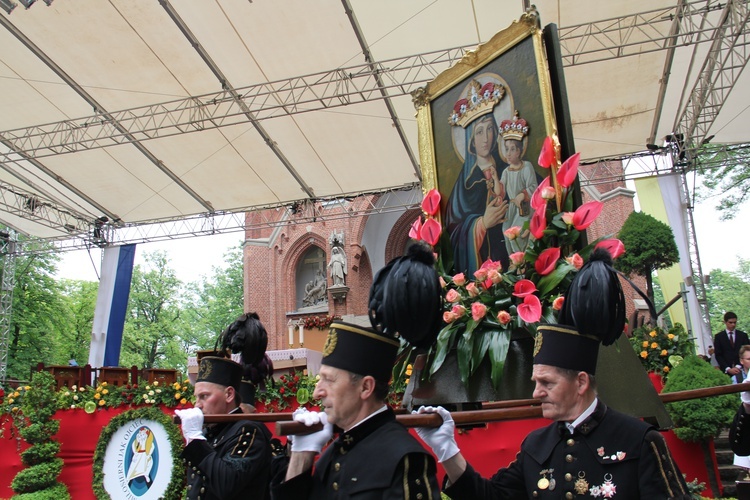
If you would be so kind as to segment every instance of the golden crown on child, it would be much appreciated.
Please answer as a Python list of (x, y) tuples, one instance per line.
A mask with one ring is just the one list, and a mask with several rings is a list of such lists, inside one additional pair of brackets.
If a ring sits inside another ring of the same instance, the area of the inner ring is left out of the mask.
[(500, 125), (500, 134), (504, 140), (516, 140), (521, 141), (528, 132), (529, 128), (526, 121), (519, 117), (518, 111), (516, 110), (512, 119), (508, 120), (503, 120)]
[(468, 88), (466, 96), (457, 101), (449, 117), (449, 124), (456, 126), (460, 126), (464, 128), (472, 121), (478, 117), (492, 112), (495, 105), (500, 102), (505, 93), (505, 88), (502, 84), (489, 82), (482, 85), (476, 80), (472, 80)]

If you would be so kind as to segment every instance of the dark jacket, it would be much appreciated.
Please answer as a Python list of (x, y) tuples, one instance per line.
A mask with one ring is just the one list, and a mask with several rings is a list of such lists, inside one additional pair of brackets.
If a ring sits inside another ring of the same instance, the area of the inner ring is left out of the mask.
[(725, 372), (727, 368), (736, 367), (739, 363), (739, 350), (742, 345), (750, 344), (750, 340), (745, 332), (739, 330), (735, 330), (735, 338), (734, 347), (731, 345), (725, 329), (715, 335), (714, 342), (714, 353), (717, 363), (722, 371)]
[(730, 446), (733, 452), (739, 456), (750, 456), (750, 415), (746, 412), (743, 404), (741, 404), (729, 429), (729, 436)]
[(490, 479), (481, 478), (470, 466), (461, 477), (444, 492), (453, 499), (497, 499), (566, 498), (569, 492), (572, 498), (608, 498), (604, 491), (617, 492), (612, 498), (641, 499), (691, 499), (685, 481), (673, 460), (662, 436), (648, 424), (610, 409), (600, 402), (594, 413), (571, 434), (562, 423), (557, 422), (529, 434), (522, 444), (517, 459), (506, 468), (500, 470)]
[(268, 485), (270, 473), (271, 449), (270, 444), (271, 434), (262, 423), (247, 421), (239, 421), (231, 424), (219, 424), (206, 430), (206, 440), (193, 440), (186, 446), (182, 453), (182, 457), (187, 466), (187, 498), (208, 500), (213, 499), (229, 500), (234, 499), (268, 499)]
[(314, 474), (304, 473), (284, 483), (282, 474), (272, 482), (272, 499), (350, 499), (426, 499), (440, 500), (440, 492), (436, 477), (436, 467), (434, 459), (409, 433), (404, 426), (398, 423), (391, 409), (372, 417), (348, 432), (341, 434), (323, 453), (316, 464)]

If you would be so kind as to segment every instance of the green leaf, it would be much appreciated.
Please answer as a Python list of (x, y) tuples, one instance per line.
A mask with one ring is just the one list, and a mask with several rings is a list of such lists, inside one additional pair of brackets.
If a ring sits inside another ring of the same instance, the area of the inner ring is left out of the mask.
[(474, 336), (466, 333), (458, 340), (457, 351), (457, 357), (460, 376), (463, 384), (467, 385), (470, 368), (471, 355), (473, 348)]
[(470, 375), (473, 375), (474, 373), (480, 365), (488, 349), (490, 341), (490, 336), (488, 335), (488, 331), (477, 332), (476, 337), (473, 342), (470, 363)]
[(506, 358), (509, 347), (511, 335), (511, 331), (498, 331), (495, 330), (486, 332), (485, 337), (489, 338), (489, 353), (491, 364), (491, 378), (493, 387), (498, 391), (503, 372)]
[(458, 331), (459, 324), (454, 322), (443, 328), (438, 335), (434, 350), (435, 354), (432, 364), (429, 371), (430, 375), (432, 375), (441, 367), (445, 360), (445, 358), (453, 342), (454, 334)]
[(539, 295), (543, 297), (549, 294), (571, 271), (575, 270), (575, 267), (565, 261), (563, 264), (555, 268), (555, 270), (549, 274), (541, 278), (537, 284), (537, 287), (539, 291)]

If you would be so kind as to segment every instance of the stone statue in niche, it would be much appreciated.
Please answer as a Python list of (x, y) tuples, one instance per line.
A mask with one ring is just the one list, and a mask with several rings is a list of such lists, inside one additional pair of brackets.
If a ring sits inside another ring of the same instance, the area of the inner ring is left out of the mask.
[(315, 279), (308, 282), (305, 287), (305, 294), (303, 298), (303, 307), (309, 307), (327, 301), (327, 284), (326, 279), (321, 270), (317, 270)]
[(328, 265), (333, 283), (333, 286), (344, 286), (347, 272), (347, 260), (344, 248), (344, 235), (342, 230), (338, 234), (335, 230), (328, 239), (331, 246), (331, 257)]

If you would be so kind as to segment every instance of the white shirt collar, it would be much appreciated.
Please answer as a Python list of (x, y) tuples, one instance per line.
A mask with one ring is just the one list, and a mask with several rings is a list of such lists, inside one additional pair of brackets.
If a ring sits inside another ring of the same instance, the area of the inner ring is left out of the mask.
[(573, 434), (574, 430), (594, 412), (596, 408), (598, 402), (598, 398), (594, 398), (593, 402), (590, 405), (582, 414), (571, 423), (567, 422), (565, 424), (569, 432)]
[(387, 405), (384, 404), (383, 406), (366, 417), (355, 424), (349, 429), (348, 428), (347, 432), (360, 425), (364, 422), (378, 414), (383, 412), (387, 410)]

